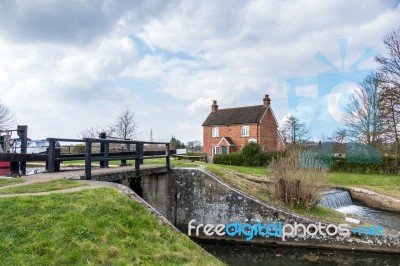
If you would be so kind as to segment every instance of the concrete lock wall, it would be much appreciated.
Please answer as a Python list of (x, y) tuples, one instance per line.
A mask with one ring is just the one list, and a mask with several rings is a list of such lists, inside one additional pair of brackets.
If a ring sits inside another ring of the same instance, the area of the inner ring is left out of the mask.
[[(143, 198), (179, 229), (187, 234), (189, 220), (196, 219), (195, 225), (202, 224), (227, 224), (235, 222), (255, 224), (259, 221), (265, 225), (271, 223), (287, 223), (318, 224), (319, 221), (311, 220), (264, 203), (229, 186), (214, 176), (201, 169), (172, 169), (169, 174), (146, 176), (141, 178)], [(284, 241), (278, 237), (255, 237), (250, 241), (245, 241), (246, 236), (234, 237), (213, 235), (212, 237), (202, 234), (198, 238), (224, 240), (254, 244), (283, 244), (287, 245), (368, 250), (400, 252), (400, 245), (399, 236), (385, 234), (381, 237), (354, 235), (350, 237), (334, 236), (315, 236), (290, 238)]]
[(176, 210), (177, 206), (176, 201), (176, 189), (174, 177), (169, 173), (164, 174), (145, 176), (142, 177), (142, 191), (143, 195), (142, 198), (147, 202), (166, 218), (173, 224), (175, 225), (176, 219)]

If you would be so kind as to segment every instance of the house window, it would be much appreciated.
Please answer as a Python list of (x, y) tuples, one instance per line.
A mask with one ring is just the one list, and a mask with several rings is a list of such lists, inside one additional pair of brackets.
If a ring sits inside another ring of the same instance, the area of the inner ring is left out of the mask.
[(242, 125), (241, 132), (241, 136), (244, 137), (248, 137), (250, 136), (249, 125), (244, 125), (243, 127)]
[(213, 146), (212, 149), (212, 154), (213, 156), (217, 154), (218, 154), (219, 148), (218, 146)]
[(219, 137), (219, 128), (217, 127), (213, 127), (212, 130), (212, 137)]

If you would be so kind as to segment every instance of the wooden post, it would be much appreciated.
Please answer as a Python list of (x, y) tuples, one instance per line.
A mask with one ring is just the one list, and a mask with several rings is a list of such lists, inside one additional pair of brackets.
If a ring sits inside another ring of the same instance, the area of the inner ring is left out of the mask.
[(137, 175), (138, 177), (140, 173), (140, 163), (142, 155), (143, 144), (141, 143), (136, 143), (135, 161), (135, 168)]
[(170, 170), (170, 143), (167, 143), (166, 146), (166, 165), (168, 170)]
[[(18, 125), (17, 128), (17, 134), (20, 138), (21, 142), (21, 154), (24, 153), (26, 154), (27, 152), (27, 133), (28, 127), (25, 125)], [(26, 162), (22, 162), (21, 160), (20, 165), (21, 176), (22, 175), (26, 175)]]
[[(109, 156), (109, 143), (103, 143), (105, 144), (104, 147), (104, 154), (105, 158), (108, 158)], [(109, 167), (109, 161), (107, 160), (108, 161), (104, 161), (104, 167), (107, 168)]]
[[(123, 167), (121, 166), (126, 166), (127, 165), (127, 161), (125, 160), (121, 160), (121, 162), (120, 166)], [(127, 145), (125, 144), (124, 143), (125, 148), (124, 146), (123, 151), (126, 149), (127, 149)]]
[(60, 166), (61, 162), (60, 160), (56, 160), (56, 158), (60, 159), (61, 155), (61, 148), (60, 146), (56, 146), (56, 141), (55, 144), (55, 150), (54, 148), (55, 152), (54, 165), (54, 172), (59, 172), (60, 170)]
[(50, 138), (47, 140), (49, 141), (48, 158), (48, 172), (55, 172), (55, 140)]
[(141, 165), (144, 164), (144, 158), (143, 160), (144, 152), (144, 144), (142, 143), (140, 143), (140, 163)]
[[(109, 157), (108, 156), (108, 151), (106, 155), (106, 145), (107, 147), (107, 151), (108, 149), (108, 143), (100, 142), (100, 153), (103, 153), (105, 158)], [(100, 161), (100, 168), (108, 168), (108, 161)], [(107, 133), (103, 132), (99, 134), (99, 138), (102, 139), (106, 139), (106, 134)]]
[(92, 144), (90, 140), (86, 139), (85, 140), (85, 172), (86, 180), (90, 180), (91, 178), (91, 148)]

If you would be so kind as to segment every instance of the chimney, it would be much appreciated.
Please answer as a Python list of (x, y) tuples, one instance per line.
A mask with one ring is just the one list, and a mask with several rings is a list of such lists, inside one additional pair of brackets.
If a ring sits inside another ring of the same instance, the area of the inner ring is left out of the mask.
[(269, 107), (270, 105), (271, 100), (270, 99), (268, 94), (265, 94), (265, 97), (263, 99), (263, 106), (265, 107)]
[(212, 113), (214, 113), (218, 111), (218, 107), (217, 102), (216, 100), (213, 100), (213, 103), (211, 107), (212, 107)]

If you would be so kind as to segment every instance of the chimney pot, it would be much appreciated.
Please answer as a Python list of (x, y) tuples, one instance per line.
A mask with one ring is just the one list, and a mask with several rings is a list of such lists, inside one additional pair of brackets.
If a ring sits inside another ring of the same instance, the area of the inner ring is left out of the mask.
[(211, 107), (212, 107), (212, 113), (214, 113), (218, 111), (218, 107), (217, 102), (216, 100), (213, 100), (213, 103)]
[(270, 106), (270, 102), (271, 102), (270, 98), (268, 94), (265, 94), (265, 97), (263, 99), (263, 105), (264, 107), (268, 107)]

